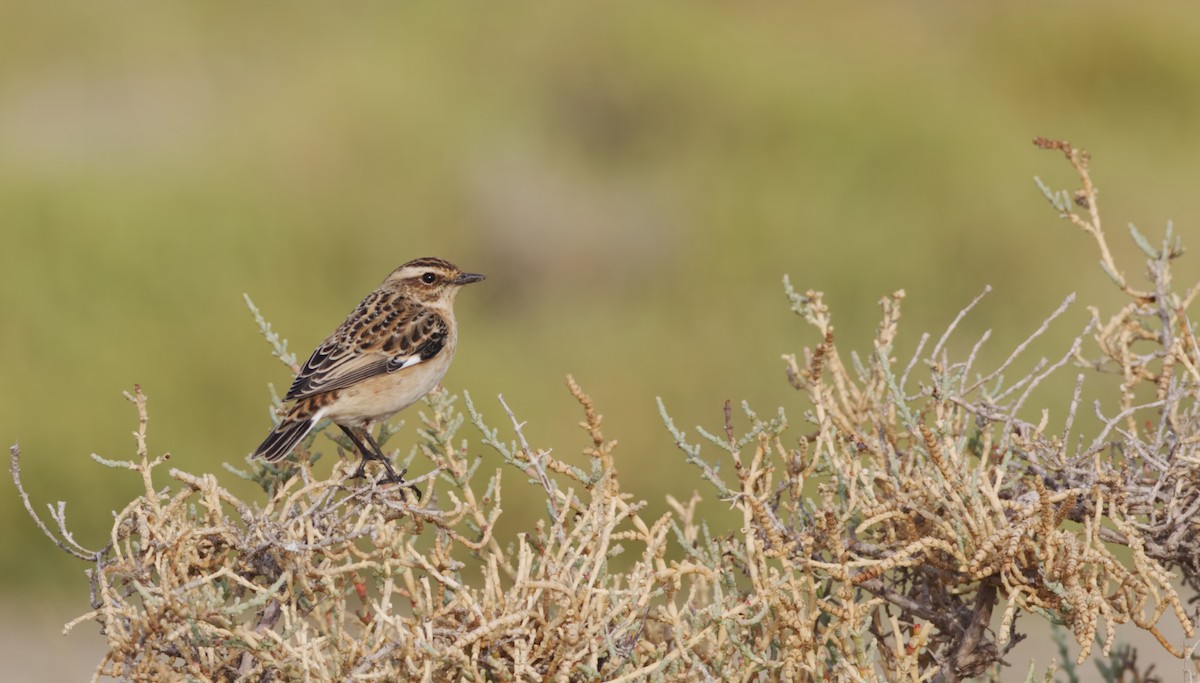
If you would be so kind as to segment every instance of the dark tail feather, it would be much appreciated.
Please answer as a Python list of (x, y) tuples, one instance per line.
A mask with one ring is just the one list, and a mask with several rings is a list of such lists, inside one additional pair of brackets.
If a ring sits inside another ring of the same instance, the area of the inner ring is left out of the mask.
[(314, 425), (314, 421), (310, 418), (303, 418), (297, 419), (287, 415), (280, 423), (266, 438), (256, 450), (253, 457), (258, 457), (273, 462), (283, 459), (311, 429)]

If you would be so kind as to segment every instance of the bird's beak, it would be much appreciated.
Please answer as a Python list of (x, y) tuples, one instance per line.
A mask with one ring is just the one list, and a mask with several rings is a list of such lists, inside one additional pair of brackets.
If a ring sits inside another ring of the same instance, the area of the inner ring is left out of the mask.
[(453, 284), (458, 285), (463, 285), (478, 282), (484, 280), (485, 276), (481, 274), (471, 273), (463, 273), (453, 281)]

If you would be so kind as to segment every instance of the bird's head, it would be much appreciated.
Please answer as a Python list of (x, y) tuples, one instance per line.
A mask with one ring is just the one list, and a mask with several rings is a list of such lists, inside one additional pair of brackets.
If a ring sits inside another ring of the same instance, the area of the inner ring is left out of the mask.
[(434, 257), (424, 257), (405, 263), (392, 272), (385, 281), (385, 285), (389, 285), (417, 300), (430, 304), (452, 304), (461, 286), (486, 279), (482, 274), (464, 272), (450, 262)]

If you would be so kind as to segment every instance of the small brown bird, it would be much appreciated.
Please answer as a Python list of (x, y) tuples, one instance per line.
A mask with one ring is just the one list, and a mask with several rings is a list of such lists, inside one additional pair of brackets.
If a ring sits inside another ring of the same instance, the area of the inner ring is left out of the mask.
[(445, 260), (429, 257), (409, 261), (392, 272), (311, 355), (296, 377), (285, 398), (296, 402), (253, 454), (272, 462), (284, 458), (321, 419), (328, 418), (341, 428), (364, 457), (353, 477), (362, 477), (367, 460), (382, 461), (391, 482), (403, 482), (402, 474), (397, 474), (370, 433), (372, 424), (407, 408), (433, 389), (445, 375), (457, 346), (457, 328), (452, 306), (461, 286), (485, 279), (483, 275), (464, 272)]

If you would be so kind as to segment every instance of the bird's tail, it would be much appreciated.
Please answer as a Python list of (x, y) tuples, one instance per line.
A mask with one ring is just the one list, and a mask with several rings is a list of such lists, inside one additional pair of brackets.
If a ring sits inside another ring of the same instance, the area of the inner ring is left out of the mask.
[(304, 409), (303, 405), (297, 405), (287, 414), (254, 452), (253, 457), (261, 458), (272, 462), (280, 460), (290, 453), (299, 441), (305, 437), (318, 421), (320, 415)]

